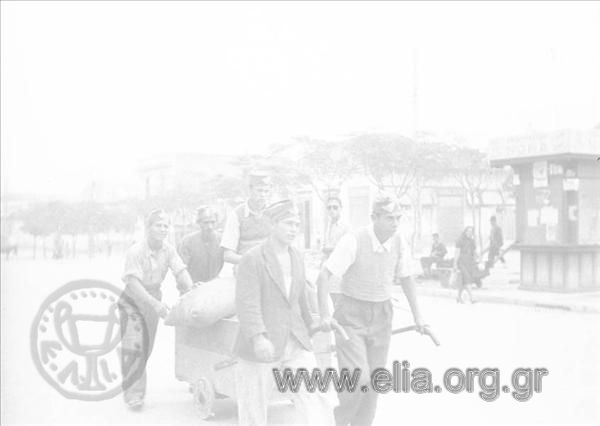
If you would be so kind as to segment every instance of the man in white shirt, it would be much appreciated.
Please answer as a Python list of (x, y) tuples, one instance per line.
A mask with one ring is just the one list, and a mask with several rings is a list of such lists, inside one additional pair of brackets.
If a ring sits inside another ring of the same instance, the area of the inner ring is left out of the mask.
[[(341, 199), (335, 196), (330, 196), (327, 200), (327, 206), (328, 220), (324, 235), (322, 249), (323, 257), (322, 264), (328, 259), (341, 237), (349, 231), (349, 226), (341, 220), (342, 207), (342, 203)], [(339, 285), (339, 281), (332, 281), (330, 284), (330, 296), (334, 304), (341, 291)]]
[(250, 249), (266, 240), (270, 231), (270, 223), (268, 218), (264, 217), (263, 212), (269, 200), (272, 188), (270, 176), (263, 172), (256, 171), (249, 174), (249, 181), (250, 197), (246, 202), (236, 207), (233, 211), (228, 213), (221, 240), (221, 246), (224, 250), (224, 261), (234, 264), (238, 264), (242, 256)]
[[(419, 312), (414, 285), (412, 262), (409, 247), (397, 232), (401, 213), (398, 203), (389, 197), (384, 197), (375, 201), (372, 211), (372, 225), (344, 235), (340, 240), (322, 269), (317, 282), (320, 314), (323, 328), (330, 328), (334, 322), (343, 327), (350, 338), (346, 342), (336, 335), (337, 345), (338, 367), (351, 370), (360, 369), (361, 375), (356, 392), (342, 392), (338, 394), (340, 404), (335, 410), (336, 425), (371, 425), (374, 419), (378, 394), (372, 389), (365, 393), (360, 391), (362, 386), (370, 386), (370, 376), (373, 370), (385, 367), (391, 337), (393, 312), (392, 301), (392, 286), (397, 282), (401, 283), (412, 311), (415, 322), (422, 332), (424, 323)], [(333, 279), (341, 279), (341, 294), (335, 305), (335, 312), (332, 319), (329, 310), (329, 286)]]

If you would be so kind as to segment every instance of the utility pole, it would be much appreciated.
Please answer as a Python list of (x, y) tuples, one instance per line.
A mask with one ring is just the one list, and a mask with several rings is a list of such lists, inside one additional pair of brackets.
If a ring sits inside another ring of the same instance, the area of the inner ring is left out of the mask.
[(413, 71), (413, 94), (412, 98), (413, 120), (413, 137), (416, 141), (418, 135), (419, 129), (419, 123), (418, 100), (418, 52), (417, 48), (414, 48), (412, 57)]

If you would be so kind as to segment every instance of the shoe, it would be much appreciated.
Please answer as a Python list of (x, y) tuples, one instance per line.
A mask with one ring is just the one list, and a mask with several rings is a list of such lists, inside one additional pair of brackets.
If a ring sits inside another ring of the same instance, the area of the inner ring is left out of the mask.
[(143, 408), (144, 404), (144, 401), (141, 399), (135, 399), (127, 402), (127, 404), (130, 410), (135, 411), (139, 411)]

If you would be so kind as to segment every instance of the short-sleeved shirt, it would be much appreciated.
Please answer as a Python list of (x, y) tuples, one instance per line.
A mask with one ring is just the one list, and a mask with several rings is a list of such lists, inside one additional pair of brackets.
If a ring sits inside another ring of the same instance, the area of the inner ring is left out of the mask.
[(187, 268), (173, 246), (165, 241), (159, 250), (152, 250), (145, 239), (132, 245), (127, 251), (125, 261), (125, 266), (122, 278), (125, 283), (129, 277), (134, 277), (138, 279), (145, 288), (153, 290), (159, 289), (166, 276), (168, 270), (170, 269), (175, 276)]
[[(358, 239), (356, 233), (345, 233), (341, 238), (324, 265), (331, 273), (337, 277), (341, 278), (355, 261), (358, 250)], [(368, 229), (374, 252), (387, 252), (391, 251), (394, 237), (398, 238), (401, 243), (401, 252), (403, 253), (396, 268), (396, 278), (403, 278), (414, 275), (414, 268), (410, 254), (410, 249), (405, 239), (399, 236), (395, 235), (391, 237), (382, 244), (375, 234), (373, 226), (369, 226)]]
[(336, 245), (343, 235), (349, 231), (349, 227), (345, 223), (340, 220), (335, 221), (337, 222), (328, 222), (328, 225), (325, 231), (323, 242), (323, 251), (327, 253), (333, 251)]
[[(241, 230), (241, 225), (240, 218), (237, 211), (241, 208), (241, 212), (242, 218), (248, 218), (251, 216), (258, 219), (262, 218), (262, 212), (254, 212), (249, 206), (247, 202), (234, 210), (228, 212), (224, 228), (221, 239), (221, 247), (237, 252), (240, 246)], [(261, 241), (257, 241), (259, 244)], [(267, 236), (268, 232), (266, 232)]]

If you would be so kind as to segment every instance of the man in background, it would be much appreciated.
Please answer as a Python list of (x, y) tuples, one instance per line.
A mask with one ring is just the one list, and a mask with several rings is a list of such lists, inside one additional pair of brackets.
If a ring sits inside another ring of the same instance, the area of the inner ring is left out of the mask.
[(193, 282), (207, 282), (217, 277), (223, 267), (224, 262), (223, 249), (220, 245), (220, 237), (215, 230), (217, 222), (217, 215), (215, 210), (207, 205), (198, 209), (196, 215), (196, 222), (201, 229), (184, 237), (180, 244), (178, 251), (182, 259), (185, 264)]
[(233, 264), (238, 264), (242, 256), (251, 248), (265, 241), (269, 235), (270, 231), (270, 221), (262, 214), (265, 208), (271, 195), (272, 187), (270, 176), (268, 174), (260, 172), (252, 172), (249, 176), (249, 184), (250, 196), (248, 200), (234, 209), (227, 217), (221, 241), (221, 246), (224, 250), (224, 260)]
[(490, 223), (491, 227), (490, 232), (490, 239), (489, 243), (488, 260), (486, 263), (486, 270), (492, 269), (497, 259), (499, 260), (504, 264), (506, 263), (503, 257), (500, 252), (504, 243), (503, 237), (503, 233), (501, 227), (497, 223), (496, 216), (490, 216)]
[[(335, 196), (330, 196), (327, 200), (327, 208), (328, 220), (324, 235), (322, 249), (323, 257), (321, 265), (328, 259), (341, 237), (349, 231), (349, 226), (341, 220), (342, 207), (342, 203), (341, 199)], [(330, 296), (334, 304), (341, 291), (339, 287), (339, 281), (332, 281), (330, 288)]]
[(445, 245), (440, 242), (439, 234), (435, 232), (432, 236), (432, 243), (430, 255), (427, 257), (421, 257), (421, 263), (423, 271), (425, 277), (431, 277), (431, 266), (435, 264), (436, 266), (440, 266), (440, 264), (444, 259), (447, 253), (447, 249)]

